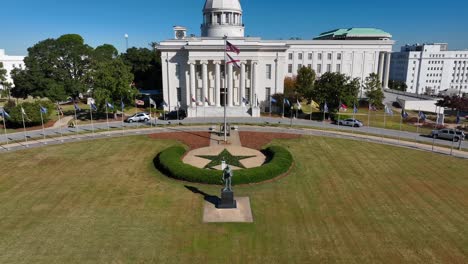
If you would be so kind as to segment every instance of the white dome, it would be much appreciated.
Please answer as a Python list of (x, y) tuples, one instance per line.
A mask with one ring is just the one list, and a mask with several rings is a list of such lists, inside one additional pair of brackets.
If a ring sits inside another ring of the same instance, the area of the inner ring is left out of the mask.
[(205, 12), (211, 10), (229, 10), (242, 11), (241, 5), (239, 0), (206, 0), (205, 7), (204, 5), (204, 10)]

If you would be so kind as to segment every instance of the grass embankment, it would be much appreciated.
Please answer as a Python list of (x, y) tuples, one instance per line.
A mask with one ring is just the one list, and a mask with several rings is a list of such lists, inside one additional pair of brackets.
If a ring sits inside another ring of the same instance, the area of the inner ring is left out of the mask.
[(187, 189), (184, 185), (190, 185), (209, 195), (219, 195), (220, 187), (185, 183), (166, 178), (154, 169), (152, 162), (157, 153), (175, 143), (171, 141), (154, 140), (142, 136), (99, 140), (33, 149), (0, 155), (0, 263), (221, 263), (319, 263), (330, 262), (353, 263), (431, 263), (468, 263), (468, 162), (464, 160), (407, 149), (354, 141), (316, 137), (275, 141), (288, 149), (295, 157), (295, 165), (288, 176), (272, 182), (235, 188), (236, 196), (250, 196), (253, 212), (254, 224), (202, 224), (203, 196)]

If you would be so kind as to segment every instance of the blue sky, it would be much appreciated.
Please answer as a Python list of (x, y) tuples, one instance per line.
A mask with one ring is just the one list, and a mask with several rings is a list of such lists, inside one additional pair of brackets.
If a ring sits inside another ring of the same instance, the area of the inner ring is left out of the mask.
[[(172, 0), (168, 1), (156, 0), (79, 0), (9, 0), (2, 3), (2, 25), (0, 29), (0, 48), (5, 49), (8, 55), (27, 55), (27, 48), (46, 38), (54, 38), (67, 33), (77, 33), (83, 36), (88, 44), (94, 47), (105, 43), (112, 44), (122, 51), (125, 49), (124, 33), (129, 33), (129, 46), (147, 47), (150, 42), (164, 40), (173, 36), (172, 25), (182, 25), (188, 27), (189, 33), (200, 35), (201, 11), (205, 0)], [(468, 49), (468, 0), (447, 0), (443, 1), (423, 0), (404, 1), (400, 0), (387, 1), (353, 0), (322, 1), (300, 0), (277, 1), (267, 0), (242, 0), (246, 29), (246, 35), (257, 36), (267, 39), (298, 37), (310, 39), (322, 32), (341, 27), (375, 27), (380, 28), (392, 34), (397, 43), (394, 49), (406, 43), (449, 42), (449, 49)]]

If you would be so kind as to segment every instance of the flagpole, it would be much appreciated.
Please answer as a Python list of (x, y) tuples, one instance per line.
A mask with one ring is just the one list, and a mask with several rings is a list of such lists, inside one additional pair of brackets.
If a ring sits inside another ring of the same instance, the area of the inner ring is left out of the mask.
[(325, 112), (326, 100), (323, 107), (323, 121), (321, 122), (325, 122), (325, 120), (326, 114), (325, 116), (326, 113)]
[(24, 137), (26, 144), (27, 146), (28, 144), (27, 136), (26, 134), (26, 130), (24, 117), (25, 111), (24, 113), (24, 108), (21, 106), (22, 119), (23, 123), (23, 127)]
[(91, 120), (92, 130), (92, 134), (94, 138), (94, 130), (93, 115), (92, 116), (93, 107), (91, 103), (90, 108), (90, 114)]
[(282, 114), (282, 118), (284, 118), (285, 108), (285, 98), (284, 96), (283, 101)]
[(338, 128), (340, 125), (340, 121), (339, 123), (340, 119), (340, 112), (342, 103), (340, 99), (339, 103), (338, 114), (337, 112), (338, 118)]
[(419, 106), (418, 116), (417, 129), (417, 133), (419, 133), (420, 118), (420, 115), (421, 111)]
[(61, 111), (59, 103), (57, 101), (57, 111), (59, 122), (59, 129), (61, 137), (61, 141), (63, 141), (63, 134), (61, 122)]
[(355, 116), (356, 112), (356, 101), (354, 101), (353, 106), (353, 126), (352, 133), (354, 133), (354, 131), (356, 128), (355, 124), (356, 122)]
[(4, 108), (2, 111), (3, 124), (4, 128), (4, 133), (6, 141), (7, 146), (9, 143), (9, 139), (7, 135), (6, 126), (6, 121), (5, 123), (6, 116)]
[[(387, 105), (385, 105), (384, 108), (384, 129), (386, 129), (386, 119), (387, 109)], [(384, 136), (382, 132), (382, 142), (384, 137)]]
[(150, 123), (150, 128), (152, 128), (152, 110), (151, 112), (152, 106), (151, 101), (149, 101), (150, 103), (149, 105), (150, 107), (149, 113), (150, 117), (150, 121), (149, 119)]
[(311, 110), (310, 117), (310, 121), (312, 121), (313, 107), (313, 103), (312, 105), (313, 100), (311, 100)]
[[(435, 109), (436, 117), (436, 121), (434, 127), (434, 129), (436, 129), (438, 118), (437, 109), (437, 105)], [(432, 148), (432, 152), (434, 151), (435, 137), (434, 135), (431, 135), (433, 139)]]
[(225, 82), (224, 93), (224, 99), (223, 97), (224, 105), (224, 141), (226, 145), (227, 143), (227, 117), (226, 98), (228, 93), (227, 88), (227, 61), (226, 57), (227, 53), (226, 46), (227, 48), (227, 37), (225, 34), (224, 39), (224, 67), (224, 78)]
[(122, 130), (122, 134), (125, 134), (124, 117), (124, 109), (123, 98), (121, 98), (121, 114)]
[(398, 139), (398, 144), (400, 144), (401, 135), (402, 129), (403, 115), (405, 110), (403, 108), (402, 112), (403, 111), (400, 116), (400, 129)]
[(75, 127), (75, 131), (77, 137), (78, 135), (78, 130), (77, 115), (76, 102), (74, 102), (74, 111), (75, 125), (74, 123)]
[(109, 137), (109, 129), (110, 131), (108, 116), (108, 109), (107, 100), (106, 102), (105, 108), (106, 110), (106, 121), (107, 125), (108, 135)]
[[(136, 96), (135, 94), (135, 108), (136, 106), (135, 111), (135, 116), (138, 112), (138, 106)], [(139, 129), (139, 120), (137, 120), (137, 129)]]
[(45, 136), (45, 132), (44, 125), (43, 116), (42, 109), (40, 109), (40, 113), (42, 126), (43, 137), (44, 141), (46, 139)]
[(368, 112), (368, 132), (370, 132), (370, 118), (371, 108), (371, 104), (369, 101)]

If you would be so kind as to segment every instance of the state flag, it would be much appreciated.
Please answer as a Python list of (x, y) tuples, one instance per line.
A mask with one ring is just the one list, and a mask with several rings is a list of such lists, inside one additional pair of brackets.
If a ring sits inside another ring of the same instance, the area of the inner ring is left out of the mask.
[(46, 108), (42, 106), (40, 106), (40, 112), (44, 114), (47, 114), (48, 111), (47, 108)]
[(238, 64), (240, 61), (241, 60), (236, 60), (232, 58), (229, 54), (226, 54), (229, 59), (227, 63), (228, 64), (234, 64), (232, 65), (238, 69), (240, 69), (240, 65)]
[(157, 107), (157, 105), (155, 101), (150, 97), (149, 100), (150, 106), (154, 105), (154, 107)]
[(114, 109), (114, 107), (111, 103), (107, 102), (106, 101), (106, 106), (111, 109)]
[(421, 120), (425, 121), (426, 119), (426, 115), (421, 111), (419, 111), (418, 115)]
[(81, 111), (81, 108), (77, 105), (79, 104), (74, 103), (75, 112), (76, 111)]
[(1, 108), (0, 111), (0, 115), (4, 118), (10, 118), (10, 114), (9, 116), (8, 112), (5, 111), (4, 108)]
[(323, 110), (324, 110), (324, 113), (328, 113), (329, 111), (329, 109), (327, 103), (325, 102)]

